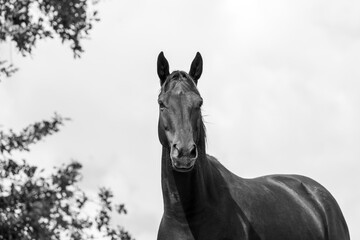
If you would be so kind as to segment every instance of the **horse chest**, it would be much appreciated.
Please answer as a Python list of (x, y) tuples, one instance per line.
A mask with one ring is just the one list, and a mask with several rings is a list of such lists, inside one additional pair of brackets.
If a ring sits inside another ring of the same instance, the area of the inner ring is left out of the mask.
[(168, 216), (164, 215), (160, 226), (158, 238), (160, 240), (171, 239), (178, 240), (176, 239), (197, 240), (245, 240), (252, 239), (248, 237), (246, 226), (241, 220), (241, 216), (238, 216), (235, 212), (231, 212), (231, 209), (221, 208), (213, 208), (201, 214), (188, 214), (183, 216), (183, 218)]

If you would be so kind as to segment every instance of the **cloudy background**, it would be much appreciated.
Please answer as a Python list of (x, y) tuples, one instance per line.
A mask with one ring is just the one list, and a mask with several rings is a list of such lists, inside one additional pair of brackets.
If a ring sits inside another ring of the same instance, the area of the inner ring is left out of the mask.
[(50, 118), (55, 111), (72, 119), (59, 133), (32, 147), (30, 153), (21, 155), (33, 163), (49, 169), (75, 158), (84, 164), (82, 187), (94, 194), (101, 185), (113, 188), (118, 201), (126, 203), (129, 214), (115, 219), (139, 240), (155, 239), (162, 212), (162, 200), (160, 184), (160, 167), (161, 147), (157, 137), (157, 130), (159, 81), (156, 72), (156, 57), (163, 50), (172, 70), (188, 70), (197, 50), (204, 58), (204, 71), (198, 85), (204, 100), (203, 108), (208, 134), (208, 153), (215, 156), (228, 168), (242, 177), (252, 177), (275, 173), (293, 173), (307, 175), (322, 183), (336, 198), (342, 209), (348, 224), (352, 239), (360, 239), (359, 219), (360, 215), (360, 32), (360, 5), (358, 1), (303, 1), (299, 2), (279, 1), (199, 0), (195, 1), (105, 0), (98, 5), (101, 19), (91, 34), (91, 40), (84, 42), (85, 53), (80, 60), (74, 60), (68, 46), (61, 45), (59, 40), (49, 40), (38, 44), (31, 58), (22, 58), (9, 43), (0, 46), (1, 54), (10, 57), (20, 70), (15, 76), (0, 83), (0, 122), (3, 129), (11, 128), (19, 130), (35, 121)]

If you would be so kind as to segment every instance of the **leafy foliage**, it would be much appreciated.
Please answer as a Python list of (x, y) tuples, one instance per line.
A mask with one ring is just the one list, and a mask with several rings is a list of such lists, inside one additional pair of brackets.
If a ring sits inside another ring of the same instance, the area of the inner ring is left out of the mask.
[[(120, 226), (113, 227), (111, 220), (113, 213), (123, 214), (127, 213), (123, 204), (113, 205), (113, 194), (109, 189), (101, 188), (98, 194), (98, 200), (91, 199), (78, 185), (81, 178), (81, 164), (75, 161), (57, 168), (53, 173), (45, 173), (37, 167), (28, 163), (24, 160), (19, 162), (12, 157), (13, 151), (29, 151), (29, 146), (38, 142), (47, 136), (58, 132), (60, 127), (68, 119), (56, 114), (51, 120), (40, 121), (30, 125), (18, 133), (11, 130), (7, 132), (0, 131), (0, 240), (13, 240), (17, 239), (28, 240), (48, 240), (67, 239), (78, 240), (98, 238), (116, 240), (131, 240), (131, 235)], [(89, 9), (98, 1), (80, 0), (0, 0), (0, 43), (10, 40), (15, 43), (16, 47), (23, 56), (30, 55), (38, 40), (58, 36), (63, 42), (70, 42), (70, 46), (75, 58), (80, 56), (83, 51), (81, 40), (87, 37), (95, 22), (99, 21), (96, 11)], [(18, 70), (6, 60), (0, 59), (0, 81), (2, 76), (9, 77)], [(88, 211), (94, 205), (98, 213), (92, 216)]]
[(17, 71), (18, 69), (13, 66), (13, 64), (7, 64), (7, 61), (3, 60), (5, 61), (0, 61), (0, 81), (1, 79), (1, 75), (6, 75), (4, 76), (9, 77)]
[[(0, 240), (18, 239), (29, 240), (37, 239), (42, 240), (68, 239), (79, 240), (96, 238), (116, 240), (131, 240), (131, 235), (120, 226), (114, 227), (110, 224), (112, 213), (116, 211), (120, 214), (127, 214), (124, 205), (112, 205), (113, 195), (110, 190), (103, 188), (99, 189), (98, 201), (91, 200), (77, 184), (81, 179), (81, 164), (74, 161), (66, 165), (56, 168), (54, 172), (47, 176), (35, 166), (30, 165), (24, 160), (20, 162), (13, 159), (10, 153), (15, 150), (28, 150), (29, 145), (35, 143), (46, 136), (58, 131), (60, 126), (66, 118), (57, 115), (50, 121), (44, 121), (33, 124), (27, 127), (20, 133), (16, 134), (11, 131), (9, 135), (1, 132), (0, 138), (2, 149), (0, 157)], [(97, 211), (97, 215), (86, 214), (89, 204), (95, 204)]]
[(18, 134), (14, 133), (11, 129), (9, 134), (6, 134), (2, 131), (0, 131), (0, 154), (5, 152), (10, 153), (14, 150), (18, 150), (23, 151), (21, 150), (29, 151), (29, 145), (41, 140), (45, 136), (50, 135), (54, 133), (59, 131), (59, 126), (63, 124), (65, 120), (69, 120), (69, 118), (62, 118), (60, 115), (56, 114), (50, 122), (46, 120), (32, 124), (25, 128)]
[[(0, 43), (9, 39), (15, 43), (18, 50), (24, 55), (31, 53), (38, 40), (58, 36), (64, 42), (69, 42), (75, 58), (80, 56), (83, 51), (81, 40), (87, 37), (90, 31), (93, 27), (94, 22), (99, 21), (97, 10), (90, 10), (91, 5), (97, 4), (97, 1), (81, 0), (20, 0), (0, 0)], [(5, 66), (6, 60), (0, 61), (0, 80), (2, 75), (9, 76), (14, 73), (17, 69), (10, 65)]]

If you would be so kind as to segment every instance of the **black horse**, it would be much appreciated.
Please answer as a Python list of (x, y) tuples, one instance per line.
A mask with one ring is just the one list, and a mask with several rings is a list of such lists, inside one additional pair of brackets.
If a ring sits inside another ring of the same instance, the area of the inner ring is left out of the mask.
[(159, 139), (162, 145), (162, 186), (164, 205), (164, 211), (158, 234), (158, 240), (195, 240), (228, 240), (232, 239), (241, 240), (260, 239), (265, 240), (349, 240), (349, 235), (347, 225), (338, 204), (331, 194), (321, 185), (308, 177), (297, 175), (272, 175), (249, 179), (245, 179), (237, 176), (228, 170), (213, 157), (206, 154), (205, 147), (205, 129), (201, 113), (202, 99), (197, 88), (197, 84), (202, 72), (202, 57), (198, 52), (192, 63), (189, 73), (181, 71), (175, 71), (170, 74), (167, 61), (162, 52), (158, 55), (157, 70), (161, 85), (161, 91), (158, 98), (160, 112), (158, 128)]

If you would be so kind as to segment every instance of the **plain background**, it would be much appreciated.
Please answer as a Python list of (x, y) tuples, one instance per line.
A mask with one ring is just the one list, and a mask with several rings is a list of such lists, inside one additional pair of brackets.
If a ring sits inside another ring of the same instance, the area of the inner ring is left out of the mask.
[(55, 111), (72, 119), (58, 133), (31, 147), (31, 153), (19, 155), (40, 166), (50, 168), (75, 159), (84, 164), (82, 187), (94, 195), (100, 186), (112, 187), (118, 201), (125, 203), (129, 214), (115, 219), (117, 223), (123, 225), (138, 240), (155, 239), (162, 212), (162, 198), (160, 184), (160, 166), (161, 148), (157, 135), (159, 81), (156, 72), (156, 59), (160, 51), (164, 51), (172, 70), (188, 70), (197, 51), (201, 52), (204, 60), (204, 70), (198, 85), (204, 101), (203, 112), (206, 121), (208, 140), (208, 153), (215, 156), (232, 171), (243, 177), (252, 177), (275, 173), (294, 173), (309, 176), (320, 182), (334, 195), (342, 209), (350, 230), (352, 239), (360, 239), (359, 219), (360, 215), (360, 93), (360, 1), (303, 1), (299, 2), (279, 1), (198, 0), (194, 1), (107, 0), (98, 5), (101, 20), (91, 33), (91, 40), (84, 40), (85, 53), (80, 60), (74, 60), (68, 45), (62, 46), (57, 39), (39, 43), (31, 57), (22, 58), (10, 43), (0, 45), (1, 55), (10, 56), (20, 70), (15, 76), (0, 83), (0, 121), (3, 130), (12, 127), (16, 132), (33, 122), (51, 117)]

